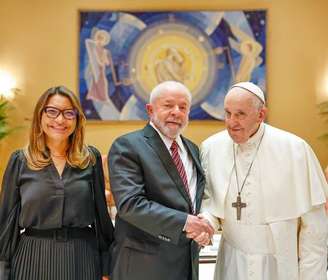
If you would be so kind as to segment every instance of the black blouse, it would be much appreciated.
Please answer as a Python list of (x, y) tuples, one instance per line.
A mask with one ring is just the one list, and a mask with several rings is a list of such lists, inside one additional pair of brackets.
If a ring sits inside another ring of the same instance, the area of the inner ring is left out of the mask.
[(90, 147), (96, 158), (96, 164), (88, 167), (84, 169), (74, 168), (66, 164), (61, 177), (53, 164), (37, 171), (29, 169), (22, 151), (17, 151), (12, 154), (8, 164), (3, 178), (1, 195), (0, 196), (0, 280), (2, 274), (10, 268), (10, 260), (14, 252), (20, 236), (20, 230), (24, 228), (47, 229), (60, 228), (64, 226), (73, 227), (85, 227), (89, 225), (96, 225), (96, 230), (103, 267), (103, 275), (108, 274), (108, 260), (109, 247), (113, 239), (113, 226), (108, 214), (104, 190), (104, 181), (101, 157), (100, 153), (94, 148)]

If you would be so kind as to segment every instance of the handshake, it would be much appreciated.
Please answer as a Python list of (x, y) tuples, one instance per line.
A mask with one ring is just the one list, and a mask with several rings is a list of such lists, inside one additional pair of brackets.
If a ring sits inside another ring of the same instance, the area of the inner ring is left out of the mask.
[(213, 228), (210, 224), (207, 219), (205, 219), (200, 213), (198, 216), (190, 215), (188, 215), (185, 227), (186, 237), (192, 239), (196, 242), (201, 246), (205, 246), (209, 245), (212, 237), (214, 233), (214, 229)]

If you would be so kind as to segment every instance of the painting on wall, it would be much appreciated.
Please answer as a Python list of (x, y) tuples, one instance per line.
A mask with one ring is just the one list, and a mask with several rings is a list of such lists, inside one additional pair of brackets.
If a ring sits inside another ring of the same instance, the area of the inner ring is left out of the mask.
[(251, 81), (258, 85), (265, 91), (266, 84), (266, 10), (246, 11), (157, 12), (109, 12), (80, 11), (79, 42), (79, 95), (87, 120), (147, 120), (145, 105), (148, 101), (151, 89), (160, 82), (168, 80), (175, 80), (183, 83), (191, 90), (193, 99), (190, 115), (190, 120), (220, 120), (224, 119), (223, 101), (225, 94), (231, 85), (240, 81)]

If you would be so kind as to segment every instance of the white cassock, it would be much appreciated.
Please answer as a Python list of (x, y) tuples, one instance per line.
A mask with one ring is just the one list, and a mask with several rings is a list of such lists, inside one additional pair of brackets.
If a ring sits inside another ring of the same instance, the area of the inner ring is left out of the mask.
[[(202, 212), (215, 228), (222, 226), (222, 236), (215, 273), (215, 280), (321, 280), (326, 279), (328, 223), (324, 207), (328, 193), (328, 187), (322, 171), (317, 159), (309, 145), (302, 139), (292, 134), (262, 123), (256, 134), (243, 144), (234, 144), (226, 130), (212, 136), (203, 142), (201, 146), (201, 155), (207, 181), (203, 203)], [(238, 191), (237, 176), (240, 189), (253, 158), (254, 162), (241, 193), (241, 199), (247, 206), (241, 210), (241, 219), (237, 221), (236, 210), (231, 204), (236, 201)], [(236, 159), (237, 177), (234, 168), (234, 149)], [(261, 141), (256, 157), (254, 155)]]

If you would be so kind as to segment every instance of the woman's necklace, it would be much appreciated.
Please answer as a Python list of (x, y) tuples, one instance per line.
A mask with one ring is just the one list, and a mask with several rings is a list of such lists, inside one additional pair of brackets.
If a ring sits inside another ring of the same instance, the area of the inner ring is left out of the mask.
[(51, 157), (58, 158), (66, 158), (66, 155), (59, 155), (58, 153), (58, 155), (51, 153), (50, 152)]

